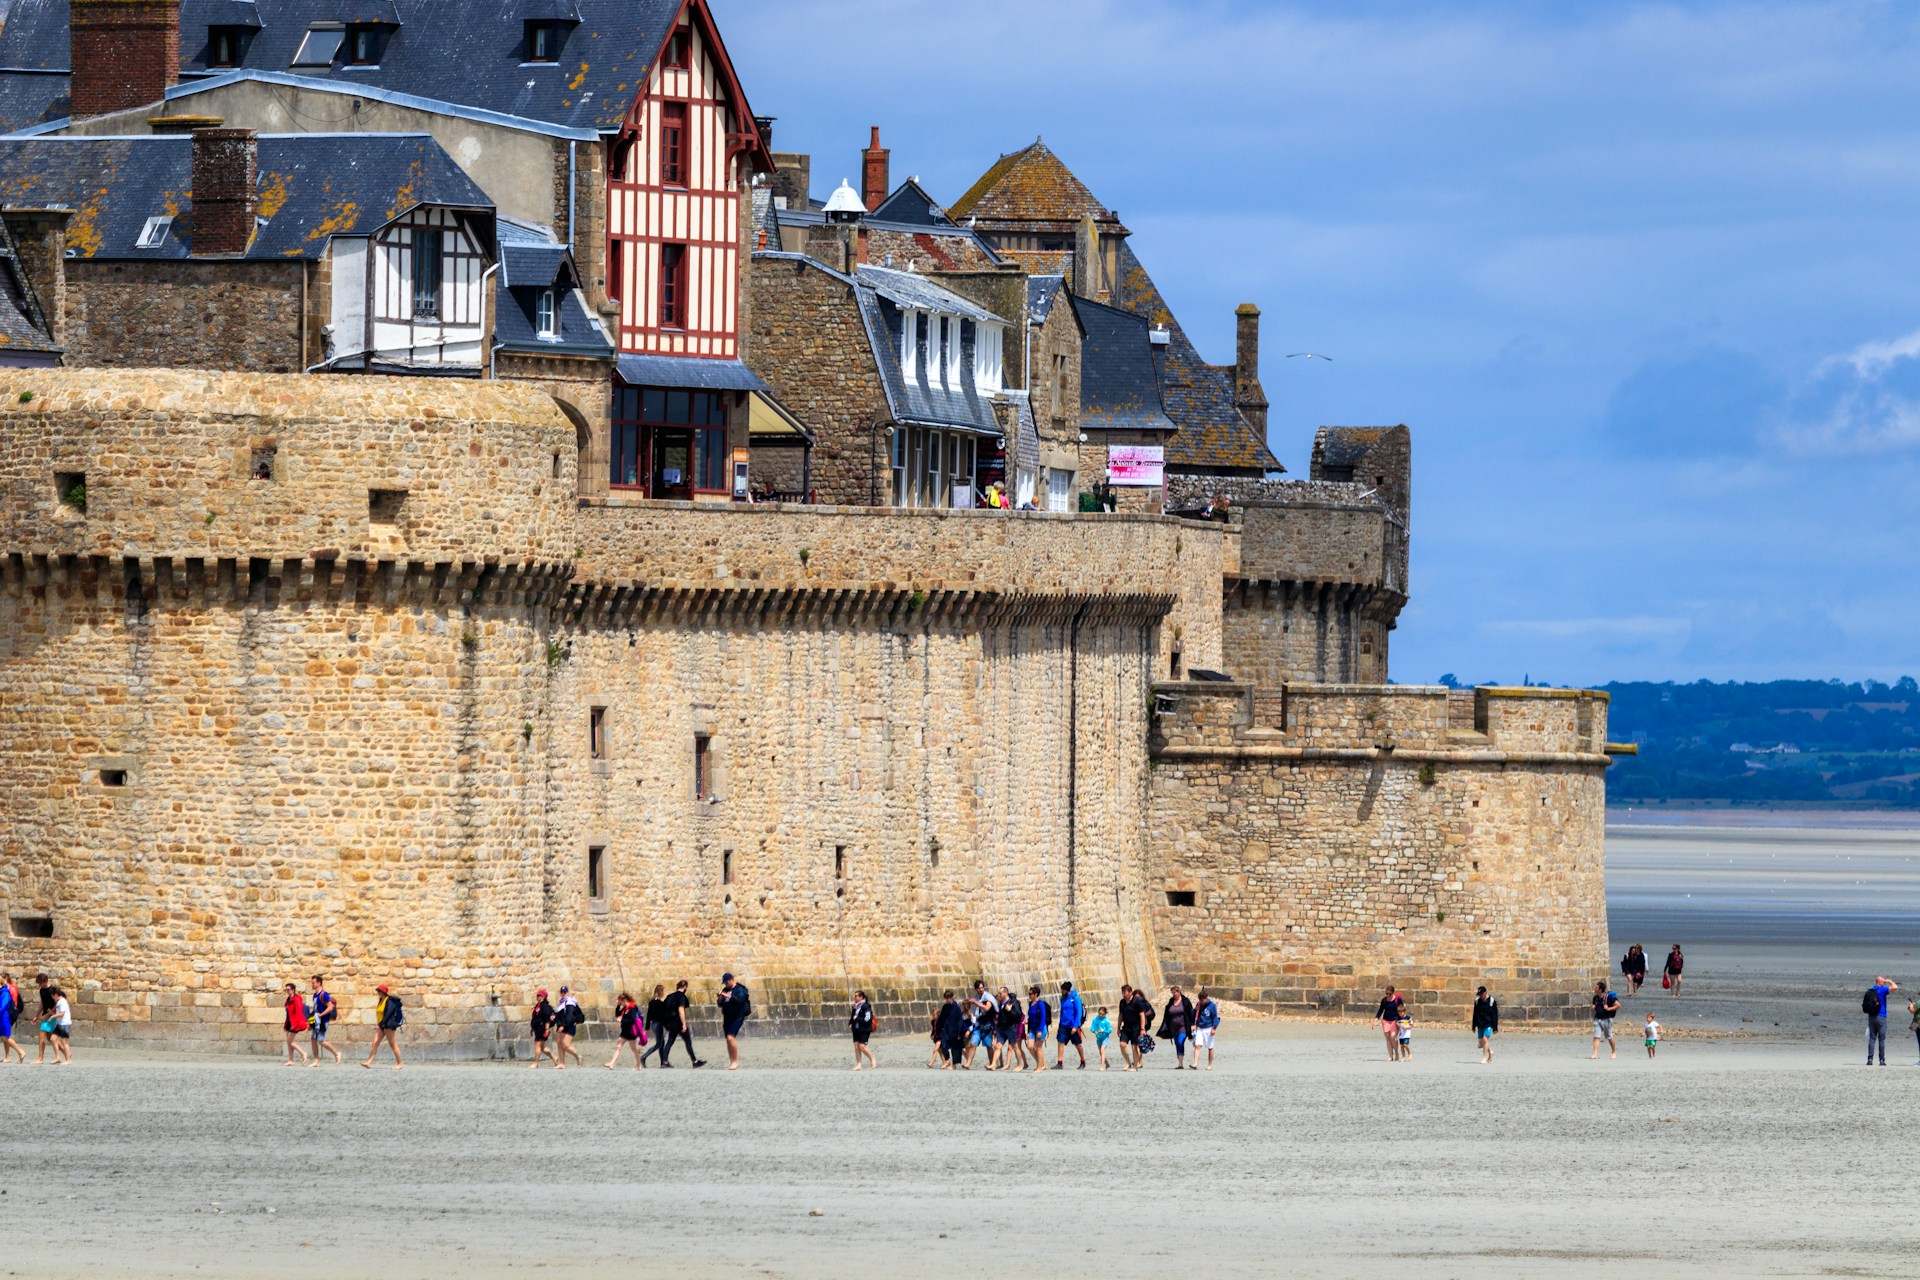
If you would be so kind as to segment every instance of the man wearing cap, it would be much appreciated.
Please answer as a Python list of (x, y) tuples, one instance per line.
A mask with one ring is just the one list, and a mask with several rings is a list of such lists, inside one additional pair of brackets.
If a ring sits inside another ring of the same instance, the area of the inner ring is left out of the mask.
[(716, 1000), (721, 1013), (729, 1061), (728, 1070), (737, 1070), (739, 1066), (737, 1038), (751, 1012), (750, 996), (745, 984), (737, 982), (733, 973), (725, 973), (722, 980), (722, 988)]
[(375, 1009), (376, 1025), (375, 1038), (367, 1059), (360, 1065), (370, 1070), (383, 1041), (391, 1050), (395, 1059), (394, 1070), (403, 1069), (403, 1062), (395, 1038), (397, 1031), (403, 1023), (403, 1002), (393, 994), (385, 983), (375, 988), (379, 996)]

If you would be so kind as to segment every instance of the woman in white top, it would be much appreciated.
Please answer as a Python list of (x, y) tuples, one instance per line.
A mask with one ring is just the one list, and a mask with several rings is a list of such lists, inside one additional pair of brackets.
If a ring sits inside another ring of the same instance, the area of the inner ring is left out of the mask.
[(52, 1043), (57, 1065), (72, 1065), (70, 1045), (72, 1020), (69, 1002), (64, 992), (55, 987), (51, 993), (56, 1000), (49, 1020), (54, 1024), (51, 1029)]

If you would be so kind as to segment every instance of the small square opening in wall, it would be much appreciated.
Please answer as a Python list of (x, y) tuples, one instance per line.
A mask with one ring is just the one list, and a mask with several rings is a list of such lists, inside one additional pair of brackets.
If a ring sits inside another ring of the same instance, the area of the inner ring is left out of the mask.
[(23, 938), (52, 938), (54, 934), (54, 922), (50, 916), (28, 916), (16, 915), (9, 918), (12, 936)]
[(249, 475), (251, 480), (270, 483), (276, 479), (275, 472), (277, 450), (273, 445), (255, 449), (251, 452)]
[(84, 472), (56, 471), (54, 475), (54, 486), (56, 501), (64, 508), (83, 513), (88, 509), (87, 477)]
[(102, 769), (99, 775), (101, 784), (105, 787), (112, 788), (121, 788), (126, 786), (128, 781), (128, 772), (123, 769)]
[(399, 525), (403, 519), (408, 491), (401, 489), (369, 489), (369, 522), (376, 525)]
[(606, 899), (606, 851), (604, 847), (589, 847), (588, 852), (587, 866), (588, 898), (597, 902)]
[(1192, 907), (1196, 905), (1196, 896), (1194, 891), (1188, 890), (1168, 890), (1166, 894), (1168, 906), (1173, 907)]

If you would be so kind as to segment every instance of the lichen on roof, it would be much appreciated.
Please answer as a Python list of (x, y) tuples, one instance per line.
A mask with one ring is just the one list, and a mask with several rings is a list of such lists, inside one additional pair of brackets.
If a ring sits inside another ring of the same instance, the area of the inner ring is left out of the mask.
[(1037, 141), (1026, 149), (1001, 157), (947, 212), (958, 221), (973, 217), (988, 222), (1038, 222), (1074, 225), (1090, 215), (1105, 230), (1123, 230), (1116, 218), (1043, 142)]

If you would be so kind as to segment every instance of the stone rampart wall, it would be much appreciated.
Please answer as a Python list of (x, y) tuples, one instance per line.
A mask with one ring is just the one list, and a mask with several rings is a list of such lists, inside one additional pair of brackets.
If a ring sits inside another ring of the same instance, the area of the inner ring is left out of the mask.
[[(1420, 1021), (1462, 1019), (1479, 983), (1493, 986), (1514, 1018), (1579, 1018), (1590, 982), (1608, 973), (1603, 867), (1605, 696), (1525, 697), (1519, 691), (1479, 690), (1470, 709), (1443, 689), (1320, 689), (1295, 686), (1278, 695), (1225, 686), (1165, 685), (1157, 687), (1149, 869), (1154, 928), (1164, 970), (1248, 1003), (1281, 1011), (1369, 1014), (1386, 981), (1408, 991)], [(1487, 734), (1458, 723), (1469, 716), (1494, 728)]]

